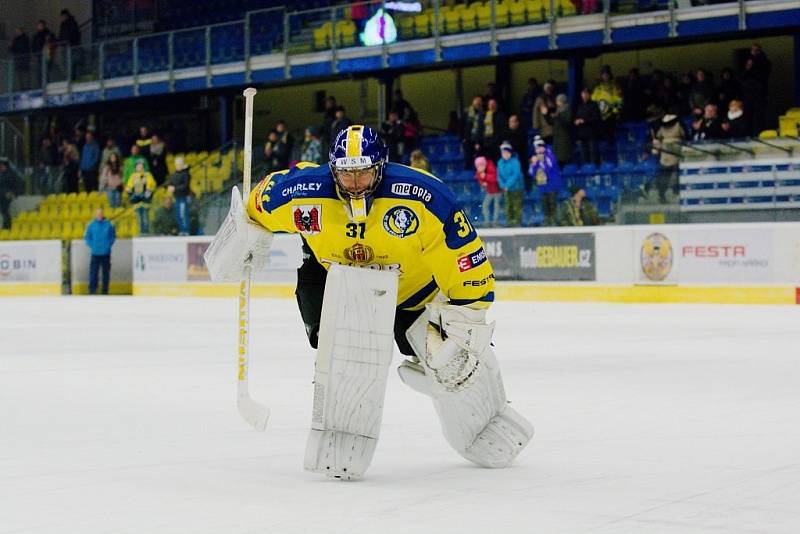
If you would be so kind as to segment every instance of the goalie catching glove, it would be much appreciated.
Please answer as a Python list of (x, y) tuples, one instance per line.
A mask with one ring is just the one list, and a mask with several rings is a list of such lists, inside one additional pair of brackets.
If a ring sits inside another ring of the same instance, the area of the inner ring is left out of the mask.
[(243, 206), (241, 195), (237, 187), (233, 187), (229, 212), (204, 255), (205, 260), (211, 280), (215, 282), (239, 282), (244, 274), (245, 265), (249, 265), (255, 272), (261, 269), (268, 263), (269, 253), (273, 238), (273, 233), (256, 224), (252, 223), (247, 215)]

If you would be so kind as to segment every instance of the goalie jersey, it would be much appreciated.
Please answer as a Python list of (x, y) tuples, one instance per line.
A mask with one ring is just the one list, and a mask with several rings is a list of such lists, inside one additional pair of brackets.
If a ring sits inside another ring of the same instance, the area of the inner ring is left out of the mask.
[(399, 275), (398, 307), (407, 310), (421, 309), (441, 290), (452, 304), (486, 308), (494, 299), (494, 278), (493, 271), (479, 237), (448, 187), (429, 173), (394, 163), (385, 164), (383, 177), (377, 189), (366, 201), (370, 203), (362, 217), (350, 217), (345, 203), (340, 196), (328, 166), (300, 162), (294, 169), (270, 174), (254, 188), (248, 201), (247, 210), (251, 219), (272, 232), (300, 233), (319, 263), (327, 269), (334, 263), (365, 268), (397, 271)]

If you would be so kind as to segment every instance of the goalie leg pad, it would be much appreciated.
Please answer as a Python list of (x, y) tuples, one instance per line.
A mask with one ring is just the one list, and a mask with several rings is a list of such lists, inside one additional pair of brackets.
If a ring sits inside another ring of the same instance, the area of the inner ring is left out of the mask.
[(333, 265), (328, 273), (323, 303), (315, 374), (314, 403), (312, 415), (312, 426), (307, 445), (304, 463), (305, 469), (336, 478), (349, 479), (362, 477), (370, 464), (379, 435), (388, 371), (394, 344), (393, 330), (397, 290), (397, 276), (393, 273)]
[(407, 336), (420, 361), (415, 362), (405, 360), (398, 369), (401, 379), (412, 388), (431, 397), (440, 420), (446, 440), (461, 456), (481, 466), (495, 468), (508, 466), (528, 443), (534, 434), (533, 426), (522, 416), (508, 405), (497, 360), (491, 348), (487, 348), (478, 358), (478, 365), (473, 382), (467, 387), (455, 391), (447, 388), (437, 381), (433, 372), (425, 361), (426, 354), (428, 316), (424, 313), (408, 331)]

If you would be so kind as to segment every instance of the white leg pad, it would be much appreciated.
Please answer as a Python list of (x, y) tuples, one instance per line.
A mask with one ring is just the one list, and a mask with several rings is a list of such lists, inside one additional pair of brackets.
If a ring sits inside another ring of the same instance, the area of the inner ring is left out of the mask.
[[(479, 465), (492, 468), (505, 467), (523, 450), (534, 434), (534, 428), (525, 418), (508, 405), (498, 363), (490, 347), (479, 358), (479, 365), (476, 379), (470, 386), (458, 391), (447, 390), (437, 382), (423, 364), (405, 361), (398, 369), (401, 379), (412, 388), (431, 397), (440, 420), (443, 432), (448, 443), (463, 457)], [(408, 331), (407, 336), (410, 343), (422, 360), (425, 354), (427, 315), (423, 314)]]
[(312, 426), (307, 445), (304, 463), (305, 469), (336, 478), (349, 479), (361, 477), (370, 465), (379, 435), (388, 371), (392, 356), (394, 343), (393, 330), (397, 290), (397, 276), (393, 273), (333, 265), (328, 274), (324, 296), (315, 374), (314, 402), (312, 416)]

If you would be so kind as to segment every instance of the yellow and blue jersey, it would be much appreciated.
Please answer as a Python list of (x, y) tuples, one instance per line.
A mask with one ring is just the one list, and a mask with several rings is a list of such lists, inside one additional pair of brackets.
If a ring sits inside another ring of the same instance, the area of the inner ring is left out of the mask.
[(326, 270), (332, 263), (399, 272), (398, 307), (409, 310), (419, 310), (441, 290), (452, 304), (486, 308), (494, 299), (494, 274), (481, 242), (465, 213), (445, 184), (427, 172), (393, 163), (385, 164), (383, 179), (369, 201), (366, 217), (351, 217), (336, 187), (329, 167), (301, 162), (296, 168), (271, 174), (254, 188), (248, 201), (247, 211), (252, 220), (273, 232), (299, 233)]

